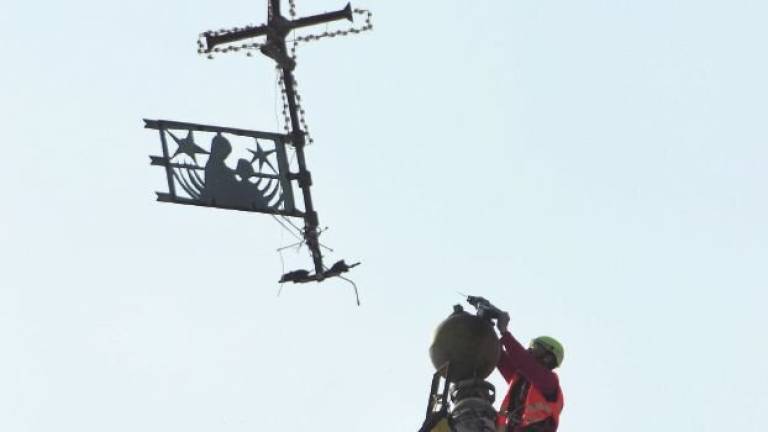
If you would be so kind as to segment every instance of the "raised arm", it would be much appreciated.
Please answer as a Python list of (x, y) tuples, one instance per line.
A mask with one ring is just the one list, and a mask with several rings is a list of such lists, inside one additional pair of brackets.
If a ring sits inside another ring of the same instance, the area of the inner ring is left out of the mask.
[(501, 354), (498, 362), (497, 367), (499, 371), (508, 384), (517, 368), (515, 363), (512, 358), (505, 351), (502, 346)]
[[(516, 366), (516, 371), (525, 377), (530, 383), (541, 391), (546, 396), (555, 396), (559, 387), (559, 380), (556, 374), (535, 360), (535, 359), (514, 337), (510, 332), (506, 330), (502, 332), (501, 342), (504, 349), (504, 353), (508, 358), (505, 364)], [(504, 374), (500, 366), (499, 369)]]

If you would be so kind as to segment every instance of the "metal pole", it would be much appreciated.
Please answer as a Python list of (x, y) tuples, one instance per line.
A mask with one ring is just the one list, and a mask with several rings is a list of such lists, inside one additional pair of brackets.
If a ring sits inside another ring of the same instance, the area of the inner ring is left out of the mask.
[[(321, 281), (324, 271), (317, 230), (319, 223), (318, 215), (314, 208), (310, 191), (310, 187), (312, 183), (310, 174), (306, 167), (306, 161), (304, 152), (305, 140), (304, 132), (300, 128), (297, 112), (296, 95), (294, 88), (294, 76), (288, 67), (281, 65), (288, 103), (291, 126), (292, 142), (296, 150), (299, 173), (299, 185), (302, 190), (305, 209), (305, 238), (313, 259), (316, 277)], [(280, 35), (279, 48), (287, 57), (285, 36)]]

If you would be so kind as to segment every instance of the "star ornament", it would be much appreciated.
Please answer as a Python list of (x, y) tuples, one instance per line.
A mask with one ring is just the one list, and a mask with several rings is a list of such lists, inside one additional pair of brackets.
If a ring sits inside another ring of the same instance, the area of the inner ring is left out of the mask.
[(268, 159), (268, 157), (270, 154), (275, 152), (275, 150), (264, 151), (260, 145), (259, 141), (256, 140), (257, 149), (256, 151), (249, 149), (247, 150), (253, 154), (253, 157), (250, 163), (259, 162), (259, 172), (263, 172), (262, 169), (263, 165), (266, 164), (270, 167), (275, 174), (277, 174), (277, 171)]
[(178, 155), (183, 153), (191, 157), (194, 162), (197, 163), (195, 154), (208, 154), (209, 152), (205, 150), (200, 147), (195, 143), (192, 131), (189, 130), (186, 138), (180, 139), (173, 134), (169, 133), (178, 146), (177, 150), (171, 158), (172, 159)]

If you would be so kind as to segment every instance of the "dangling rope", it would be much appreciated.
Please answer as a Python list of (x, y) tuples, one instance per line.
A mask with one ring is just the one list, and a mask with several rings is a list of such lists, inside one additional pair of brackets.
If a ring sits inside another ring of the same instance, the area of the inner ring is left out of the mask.
[(338, 277), (350, 283), (353, 287), (356, 299), (356, 303), (358, 307), (361, 306), (358, 289), (356, 284), (352, 280), (340, 275), (338, 275)]
[[(359, 292), (356, 283), (350, 279), (339, 274), (335, 276), (351, 284), (353, 288), (355, 296), (356, 304), (358, 307), (361, 306), (360, 298), (359, 296)], [(330, 269), (326, 266), (324, 264), (325, 271), (329, 271)]]

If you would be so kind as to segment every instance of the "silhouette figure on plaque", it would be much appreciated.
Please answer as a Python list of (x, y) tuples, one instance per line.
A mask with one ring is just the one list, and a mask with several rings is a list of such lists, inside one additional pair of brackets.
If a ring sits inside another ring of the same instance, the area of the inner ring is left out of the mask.
[[(238, 159), (237, 168), (233, 170), (226, 165), (225, 161), (232, 152), (232, 145), (223, 135), (217, 134), (212, 140), (210, 153), (205, 168), (205, 184), (201, 193), (201, 200), (213, 206), (222, 206), (249, 209), (265, 209), (276, 208), (278, 203), (269, 204), (279, 192), (279, 187), (275, 186), (271, 193), (267, 193), (273, 182), (268, 178), (264, 178), (254, 171), (252, 163), (245, 159)], [(254, 183), (250, 182), (253, 177), (258, 178)]]

